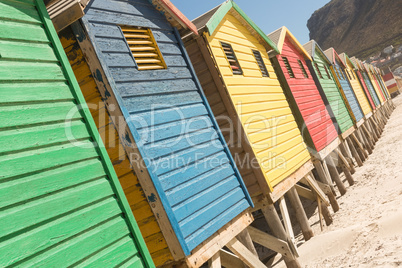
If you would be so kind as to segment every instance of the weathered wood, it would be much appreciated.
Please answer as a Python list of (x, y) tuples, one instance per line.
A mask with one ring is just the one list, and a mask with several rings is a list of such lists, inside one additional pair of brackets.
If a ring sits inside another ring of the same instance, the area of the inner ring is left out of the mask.
[(235, 237), (250, 251), (255, 255), (258, 257), (258, 254), (254, 246), (251, 238), (249, 233), (246, 228)]
[(318, 195), (322, 201), (325, 205), (325, 206), (329, 206), (330, 205), (328, 201), (326, 200), (325, 195), (325, 194), (320, 187), (312, 174), (313, 173), (309, 173), (304, 179), (305, 179), (312, 189), (316, 195)]
[(329, 186), (331, 190), (334, 194), (335, 196), (335, 190), (332, 182), (330, 176), (329, 172), (324, 168), (326, 168), (325, 164), (318, 160), (314, 160), (314, 165), (318, 174), (319, 179), (321, 182), (322, 183)]
[(330, 174), (335, 183), (336, 184), (341, 195), (343, 195), (346, 193), (346, 189), (340, 177), (335, 164), (330, 156), (328, 156), (325, 161)]
[(356, 161), (359, 167), (360, 167), (364, 164), (363, 163), (360, 157), (360, 156), (357, 151), (354, 145), (350, 139), (348, 139), (350, 138), (346, 139), (346, 141), (348, 144), (349, 149), (350, 149), (352, 154)]
[(287, 242), (270, 235), (266, 233), (251, 226), (250, 225), (247, 229), (251, 237), (254, 242), (274, 251), (277, 252), (285, 257), (291, 257), (293, 254)]
[(312, 238), (314, 234), (309, 224), (308, 219), (305, 213), (304, 209), (302, 205), (299, 197), (295, 188), (293, 187), (288, 191), (286, 195), (287, 195), (291, 203), (296, 215), (296, 217), (299, 223), (302, 230), (303, 235), (306, 241), (307, 241)]
[(282, 196), (279, 200), (279, 206), (284, 224), (285, 229), (289, 237), (293, 243), (295, 242), (295, 238), (293, 230), (292, 225), (287, 207), (285, 198), (283, 197)]
[(334, 212), (337, 212), (339, 209), (339, 205), (337, 201), (336, 197), (329, 186), (320, 182), (316, 181), (319, 186), (322, 190), (327, 196), (330, 202), (332, 208)]
[(316, 199), (312, 191), (312, 190), (309, 189), (298, 184), (296, 184), (295, 187), (297, 191), (298, 194), (304, 198), (308, 199), (312, 201), (315, 201)]
[(221, 261), (221, 265), (224, 267), (243, 268), (245, 267), (245, 264), (243, 262), (239, 257), (232, 253), (222, 249), (219, 252)]
[(245, 263), (250, 267), (261, 268), (266, 268), (266, 266), (259, 260), (257, 256), (256, 256), (251, 252), (239, 241), (235, 238), (233, 238), (230, 242), (225, 245), (233, 252)]
[(349, 167), (351, 174), (354, 174), (356, 170), (355, 170), (353, 161), (351, 152), (349, 150), (345, 145), (345, 141), (343, 141), (343, 142), (339, 144), (339, 148), (341, 152), (348, 162), (349, 166)]
[(355, 143), (357, 144), (358, 148), (359, 149), (360, 149), (362, 155), (361, 156), (365, 159), (363, 160), (362, 158), (363, 162), (368, 156), (368, 155), (366, 151), (364, 149), (362, 145), (355, 135), (356, 134), (352, 134), (351, 136)]
[(211, 259), (208, 260), (208, 267), (211, 268), (221, 268), (221, 265), (220, 252), (218, 252), (214, 254), (211, 258)]
[(339, 163), (338, 164), (342, 169), (349, 184), (351, 187), (354, 183), (354, 180), (350, 171), (350, 169), (347, 161), (339, 150), (336, 150), (334, 154), (332, 155), (335, 157), (337, 157), (341, 160), (337, 162)]

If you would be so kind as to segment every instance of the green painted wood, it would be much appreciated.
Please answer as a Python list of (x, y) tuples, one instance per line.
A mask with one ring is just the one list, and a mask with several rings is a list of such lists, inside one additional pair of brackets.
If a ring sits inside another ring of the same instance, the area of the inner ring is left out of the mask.
[[(81, 139), (89, 139), (90, 137), (85, 124), (81, 121), (73, 121), (69, 127), (70, 131), (66, 132), (66, 123), (51, 124), (38, 126), (29, 128), (17, 129), (6, 131), (0, 133), (0, 155), (3, 153), (8, 152), (32, 149), (58, 143), (65, 143), (71, 141)], [(69, 134), (73, 132), (73, 137)]]
[(75, 119), (82, 118), (77, 106), (72, 102), (55, 102), (53, 103), (45, 103), (27, 104), (16, 106), (6, 106), (0, 107), (0, 128), (22, 126), (56, 121), (61, 122), (67, 119)]
[(44, 28), (40, 25), (26, 24), (12, 21), (8, 21), (0, 20), (0, 38), (7, 39), (13, 39), (27, 41), (36, 41), (46, 43), (50, 42), (49, 41), (46, 35)]
[(0, 100), (0, 104), (9, 104), (13, 102), (38, 102), (59, 101), (63, 100), (67, 101), (71, 101), (74, 99), (71, 93), (69, 86), (64, 82), (33, 82), (23, 83), (25, 84), (9, 82), (11, 83), (2, 83), (0, 90), (1, 97)]
[(10, 20), (17, 21), (32, 23), (41, 24), (41, 19), (35, 7), (34, 6), (26, 5), (26, 4), (8, 0), (1, 0), (0, 3), (0, 8), (1, 12), (0, 16), (1, 18)]
[(14, 59), (12, 60), (19, 59), (25, 60), (44, 61), (52, 61), (57, 62), (57, 59), (54, 53), (53, 49), (49, 44), (37, 43), (29, 43), (13, 41), (0, 40), (0, 51), (2, 59)]
[[(31, 151), (22, 152), (8, 155), (0, 156), (0, 182), (5, 178), (19, 176), (25, 174), (53, 168), (76, 161), (97, 157), (97, 153), (91, 142), (87, 141), (81, 143), (81, 146), (76, 146), (76, 144), (71, 143), (54, 146)], [(20, 164), (24, 162), (24, 165)]]
[(133, 257), (133, 252), (135, 252), (135, 247), (132, 242), (131, 238), (127, 237), (124, 237), (120, 240), (119, 240), (114, 244), (104, 249), (98, 254), (94, 257), (87, 259), (83, 262), (76, 264), (78, 268), (88, 268), (107, 267), (111, 267), (117, 263), (124, 263), (128, 258)]
[[(115, 199), (109, 197), (108, 199), (100, 201), (71, 213), (64, 217), (61, 217), (55, 221), (50, 222), (43, 225), (38, 228), (26, 231), (8, 242), (1, 250), (5, 257), (1, 262), (4, 266), (15, 261), (19, 261), (23, 259), (55, 245), (61, 241), (70, 239), (74, 234), (79, 233), (93, 227), (95, 223), (105, 221), (118, 215), (120, 211), (118, 204)], [(41, 241), (39, 247), (37, 241)]]
[(78, 83), (75, 78), (67, 57), (65, 54), (62, 46), (56, 32), (48, 15), (44, 3), (40, 0), (36, 0), (39, 12), (43, 17), (44, 24), (50, 39), (55, 48), (56, 54), (63, 68), (65, 74), (72, 88), (72, 92), (78, 104), (82, 107), (81, 112), (84, 117), (93, 140), (100, 146), (96, 147), (98, 153), (104, 166), (106, 173), (111, 181), (111, 186), (121, 206), (121, 209), (126, 219), (126, 224), (127, 224), (135, 244), (138, 248), (140, 254), (143, 261), (144, 266), (149, 267), (155, 267), (150, 254), (147, 248), (143, 238), (129, 206), (128, 202), (122, 189), (106, 150), (98, 133), (97, 128), (80, 90)]
[[(30, 260), (33, 263), (32, 267), (55, 267), (70, 266), (74, 264), (76, 260), (85, 258), (85, 256), (90, 255), (103, 247), (107, 246), (109, 243), (129, 234), (129, 230), (125, 220), (121, 217), (117, 217), (102, 223), (91, 229), (80, 237), (75, 237), (69, 240), (69, 243), (65, 243), (61, 246), (57, 246), (47, 251), (44, 256), (39, 256)], [(112, 267), (113, 267), (119, 263), (113, 263)], [(102, 232), (102, 236), (98, 234)], [(135, 255), (136, 251), (133, 252)]]
[(228, 0), (221, 5), (211, 18), (206, 24), (208, 31), (208, 32), (211, 36), (215, 31), (218, 26), (229, 10), (232, 8), (237, 11), (246, 22), (251, 26), (270, 47), (278, 53), (280, 52), (274, 42), (268, 38), (266, 34), (252, 21), (234, 1), (230, 0)]
[(8, 181), (1, 184), (0, 191), (0, 207), (5, 207), (26, 200), (28, 200), (52, 193), (60, 189), (71, 187), (78, 184), (104, 176), (104, 171), (99, 159), (90, 160), (78, 162), (54, 169), (22, 178)]
[(65, 80), (62, 70), (57, 63), (47, 63), (27, 62), (5, 61), (0, 61), (0, 80), (5, 81), (16, 81), (14, 80), (22, 81), (27, 81), (34, 80), (38, 81), (43, 80), (50, 80), (61, 81)]

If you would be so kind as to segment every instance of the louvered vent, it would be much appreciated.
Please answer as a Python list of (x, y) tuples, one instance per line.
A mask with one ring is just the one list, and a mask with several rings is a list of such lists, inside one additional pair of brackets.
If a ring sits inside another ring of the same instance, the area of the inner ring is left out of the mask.
[(303, 63), (299, 60), (298, 61), (299, 65), (302, 71), (304, 77), (307, 78), (308, 78), (308, 75), (304, 67)]
[(166, 69), (167, 67), (162, 55), (152, 33), (150, 29), (131, 27), (125, 26), (121, 26), (121, 29), (128, 44), (139, 70), (145, 70)]
[(259, 51), (255, 50), (253, 50), (253, 53), (258, 65), (263, 77), (269, 77), (269, 74), (267, 70), (261, 55)]
[(226, 43), (221, 42), (222, 47), (232, 70), (233, 74), (238, 75), (242, 75), (243, 73), (239, 63), (235, 54), (233, 50), (231, 45)]
[(327, 67), (324, 65), (324, 68), (326, 72), (328, 79), (331, 79), (331, 77)]
[(315, 67), (317, 71), (318, 76), (322, 79), (323, 79), (322, 73), (321, 72), (317, 63), (314, 63)]
[(293, 71), (287, 58), (286, 57), (282, 57), (283, 60), (286, 68), (290, 77), (291, 78), (295, 78)]

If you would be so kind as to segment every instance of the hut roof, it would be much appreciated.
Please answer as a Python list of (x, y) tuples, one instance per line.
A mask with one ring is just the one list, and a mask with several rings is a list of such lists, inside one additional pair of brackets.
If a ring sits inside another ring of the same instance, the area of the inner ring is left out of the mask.
[(328, 63), (331, 64), (331, 62), (326, 55), (322, 49), (315, 40), (310, 40), (310, 41), (303, 45), (304, 49), (308, 52), (311, 57), (313, 58), (315, 57), (316, 49), (317, 48), (319, 53), (320, 53), (322, 58)]
[(267, 37), (263, 31), (255, 24), (233, 0), (228, 0), (214, 8), (195, 19), (193, 21), (197, 29), (200, 33), (206, 31), (211, 35), (213, 34), (222, 20), (230, 10), (234, 10), (239, 16), (235, 17), (240, 18), (240, 22), (265, 46), (267, 50), (274, 50), (279, 53), (279, 52), (275, 44), (271, 39)]
[(173, 21), (172, 20), (176, 22), (183, 28), (178, 30), (188, 30), (195, 34), (198, 34), (196, 26), (176, 7), (172, 4), (170, 0), (148, 0), (158, 10), (164, 15), (169, 22)]
[(355, 68), (356, 70), (357, 66), (355, 64), (349, 57), (345, 52), (342, 53), (338, 56), (343, 60), (345, 64), (348, 62), (350, 62), (352, 64), (353, 68)]
[(336, 62), (336, 58), (338, 58), (341, 65), (345, 68), (346, 68), (346, 64), (344, 62), (340, 57), (333, 47), (332, 47), (328, 49), (324, 51), (324, 52), (327, 57), (331, 62), (332, 64)]
[(267, 35), (275, 44), (278, 49), (278, 53), (282, 53), (283, 45), (286, 37), (288, 37), (293, 45), (294, 45), (299, 52), (305, 56), (307, 60), (312, 60), (310, 55), (309, 54), (305, 49), (293, 35), (285, 26), (282, 26), (282, 27), (271, 33)]

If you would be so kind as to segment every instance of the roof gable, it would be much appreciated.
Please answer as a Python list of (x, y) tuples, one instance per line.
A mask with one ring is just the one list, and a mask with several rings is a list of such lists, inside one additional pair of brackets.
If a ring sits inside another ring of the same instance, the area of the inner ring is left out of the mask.
[(311, 60), (312, 60), (311, 56), (293, 35), (285, 26), (284, 26), (269, 34), (268, 35), (268, 36), (275, 44), (278, 49), (278, 53), (282, 53), (283, 46), (285, 41), (285, 38), (288, 37), (290, 41), (296, 48), (300, 53), (304, 55), (306, 59)]
[(278, 50), (274, 42), (269, 38), (265, 34), (244, 12), (233, 0), (228, 0), (223, 3), (195, 19), (193, 21), (197, 28), (200, 32), (205, 30), (208, 31), (209, 35), (213, 35), (217, 28), (228, 12), (232, 10), (238, 14), (237, 19), (239, 19), (242, 24), (246, 24), (246, 28), (262, 43), (267, 50), (274, 50), (278, 53)]
[(178, 9), (172, 4), (170, 0), (148, 0), (155, 8), (161, 12), (172, 25), (173, 26), (178, 28), (182, 33), (190, 31), (197, 35), (198, 35), (198, 32), (196, 26)]
[(343, 60), (345, 64), (349, 65), (349, 64), (351, 65), (353, 69), (354, 69), (358, 68), (356, 66), (344, 51), (343, 53), (342, 53), (339, 55), (342, 60)]
[(325, 54), (328, 58), (332, 64), (336, 63), (336, 59), (342, 66), (342, 67), (346, 68), (346, 64), (344, 62), (338, 54), (333, 47), (332, 47), (323, 52), (325, 53)]
[(315, 40), (310, 40), (310, 41), (303, 45), (304, 49), (308, 52), (312, 59), (314, 59), (317, 51), (319, 55), (324, 61), (325, 61), (329, 64), (331, 64), (331, 62), (328, 58), (324, 52)]

